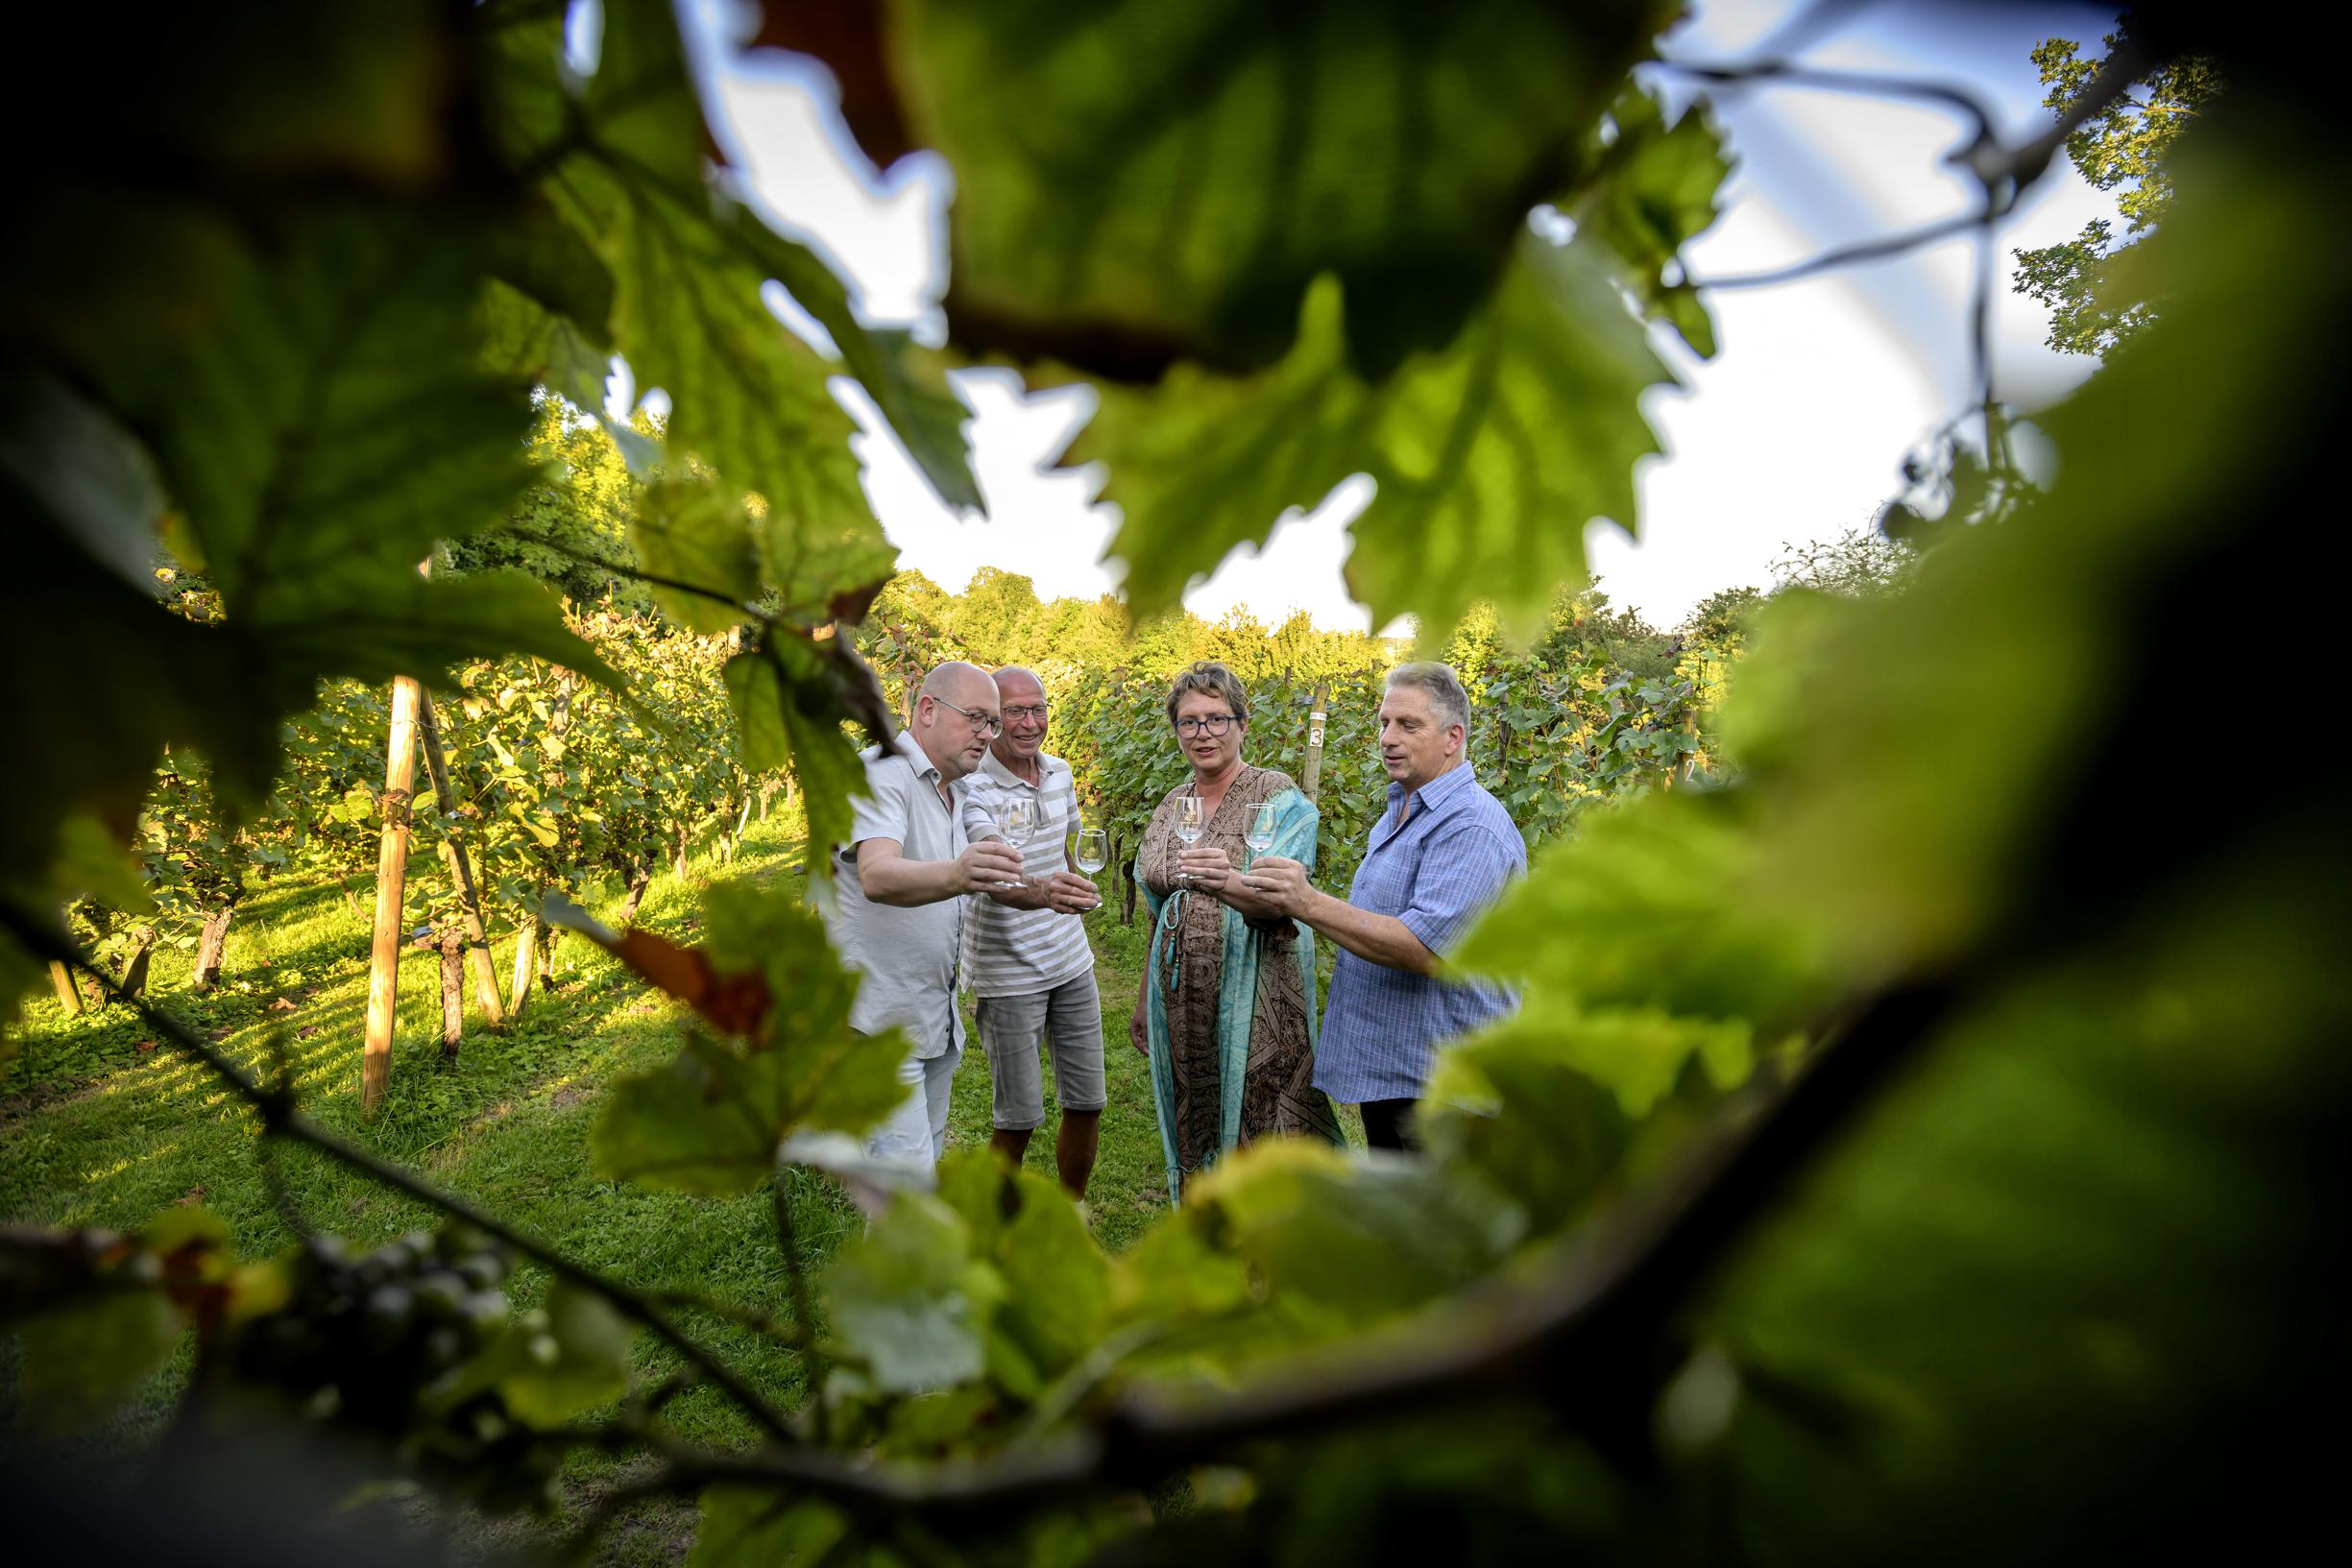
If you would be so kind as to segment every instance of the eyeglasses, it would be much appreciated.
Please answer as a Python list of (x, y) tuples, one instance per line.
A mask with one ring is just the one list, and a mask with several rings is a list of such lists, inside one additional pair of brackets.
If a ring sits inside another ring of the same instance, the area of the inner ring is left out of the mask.
[(996, 714), (975, 712), (935, 695), (931, 699), (961, 714), (975, 732), (992, 737), (1000, 736), (1003, 732), (1004, 720)]
[(1176, 720), (1175, 727), (1180, 736), (1191, 737), (1205, 734), (1212, 736), (1220, 736), (1225, 734), (1235, 720), (1235, 715), (1227, 712), (1195, 717), (1189, 716)]
[(1009, 707), (1003, 710), (1003, 719), (1008, 723), (1022, 718), (1043, 723), (1048, 717), (1048, 708), (1046, 704), (1040, 703), (1035, 705)]

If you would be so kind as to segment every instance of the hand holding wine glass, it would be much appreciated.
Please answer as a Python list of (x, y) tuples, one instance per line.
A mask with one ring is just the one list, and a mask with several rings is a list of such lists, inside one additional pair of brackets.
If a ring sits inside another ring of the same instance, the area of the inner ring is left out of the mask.
[[(1200, 839), (1205, 827), (1205, 819), (1201, 802), (1198, 795), (1188, 793), (1178, 797), (1176, 802), (1176, 813), (1174, 828), (1176, 836), (1188, 849)], [(1180, 879), (1189, 886), (1191, 880), (1189, 874), (1179, 873)]]

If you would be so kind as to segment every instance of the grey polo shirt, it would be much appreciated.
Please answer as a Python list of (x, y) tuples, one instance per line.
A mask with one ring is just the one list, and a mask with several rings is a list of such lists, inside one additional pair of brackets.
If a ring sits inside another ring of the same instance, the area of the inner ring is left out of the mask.
[(956, 896), (910, 908), (871, 902), (864, 894), (856, 862), (856, 847), (867, 839), (895, 839), (909, 860), (934, 861), (956, 859), (967, 846), (959, 801), (942, 803), (938, 789), (939, 772), (909, 736), (901, 734), (893, 749), (868, 748), (863, 754), (868, 795), (855, 800), (851, 843), (834, 849), (835, 886), (831, 896), (812, 890), (837, 951), (863, 977), (848, 1019), (853, 1029), (875, 1034), (894, 1025), (905, 1029), (917, 1059), (934, 1059), (962, 1043), (955, 995), (964, 900)]

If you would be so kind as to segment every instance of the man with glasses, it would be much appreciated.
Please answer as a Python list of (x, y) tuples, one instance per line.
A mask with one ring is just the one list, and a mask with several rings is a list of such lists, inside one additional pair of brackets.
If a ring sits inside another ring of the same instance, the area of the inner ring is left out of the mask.
[(1016, 886), (1022, 879), (1022, 858), (999, 840), (968, 841), (957, 785), (976, 768), (1002, 726), (995, 686), (986, 672), (970, 663), (952, 661), (932, 670), (922, 686), (910, 726), (892, 746), (864, 752), (867, 795), (855, 800), (851, 840), (836, 848), (834, 887), (812, 886), (837, 950), (863, 977), (848, 1021), (861, 1034), (903, 1029), (912, 1048), (900, 1071), (909, 1098), (868, 1139), (868, 1152), (876, 1158), (929, 1166), (943, 1153), (950, 1090), (963, 1044), (956, 996), (964, 894)]
[[(977, 1024), (989, 1061), (992, 1088), (992, 1147), (1017, 1167), (1044, 1115), (1040, 1044), (1050, 1038), (1061, 1120), (1055, 1151), (1058, 1179), (1074, 1198), (1082, 1199), (1097, 1155), (1101, 1113), (1106, 1101), (1100, 1006), (1092, 955), (1079, 915), (1102, 902), (1094, 883), (1067, 867), (1065, 841), (1079, 827), (1079, 807), (1070, 765), (1042, 750), (1050, 716), (1041, 682), (1028, 669), (1008, 665), (994, 676), (1005, 727), (967, 783), (963, 817), (970, 839), (1005, 838), (1024, 856), (1025, 886), (972, 900), (965, 929), (965, 972), (975, 996)], [(1027, 803), (1029, 824), (1007, 835), (1008, 803)]]

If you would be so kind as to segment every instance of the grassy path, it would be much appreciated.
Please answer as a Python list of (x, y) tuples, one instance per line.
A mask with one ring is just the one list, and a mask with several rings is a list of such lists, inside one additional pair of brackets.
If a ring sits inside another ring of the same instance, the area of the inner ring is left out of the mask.
[[(587, 1157), (586, 1136), (613, 1081), (666, 1060), (679, 1040), (672, 1010), (601, 953), (569, 942), (557, 989), (535, 998), (521, 1025), (503, 1037), (473, 1032), (453, 1067), (440, 1062), (438, 953), (407, 953), (389, 1104), (371, 1122), (358, 1114), (358, 1053), (367, 982), (368, 911), (328, 882), (278, 886), (248, 899), (230, 931), (224, 989), (206, 999), (185, 992), (185, 957), (159, 953), (153, 990), (169, 1010), (251, 1067), (263, 1068), (281, 1038), (308, 1112), (331, 1128), (482, 1203), (574, 1256), (643, 1289), (685, 1290), (781, 1314), (788, 1294), (766, 1193), (715, 1201), (658, 1194), (597, 1177)], [(155, 1045), (125, 1008), (71, 1020), (44, 996), (15, 1031), (21, 1053), (0, 1085), (0, 1220), (136, 1229), (171, 1204), (200, 1202), (228, 1221), (245, 1253), (269, 1254), (291, 1242), (255, 1163), (255, 1120), (205, 1072)], [(1099, 1240), (1119, 1251), (1166, 1208), (1148, 1073), (1126, 1041), (1143, 940), (1107, 910), (1090, 918), (1107, 1029), (1108, 1105), (1089, 1209)], [(288, 1185), (313, 1222), (372, 1244), (429, 1222), (419, 1207), (298, 1149), (283, 1157)], [(756, 827), (733, 868), (663, 876), (648, 892), (640, 919), (675, 936), (691, 939), (696, 884), (714, 874), (788, 878), (799, 855), (795, 824), (781, 818)], [(792, 1354), (721, 1320), (702, 1318), (690, 1326), (787, 1406), (801, 1398), (799, 1364)], [(605, 1556), (616, 1561), (674, 1561), (692, 1527), (690, 1510), (656, 1505), (634, 1510)], [(828, 1180), (798, 1172), (789, 1195), (804, 1246), (819, 1257), (857, 1228), (857, 1218)], [(949, 1134), (954, 1147), (984, 1144), (989, 1134), (989, 1074), (976, 1041), (958, 1074)], [(686, 1435), (721, 1444), (749, 1442), (751, 1428), (712, 1390), (694, 1389), (669, 1408)], [(572, 1511), (612, 1484), (628, 1461), (584, 1455), (567, 1470)], [(168, 1411), (185, 1368), (158, 1380), (113, 1443), (151, 1428)], [(15, 1351), (0, 1349), (0, 1462), (5, 1462)], [(1030, 1147), (1028, 1164), (1051, 1176), (1055, 1120), (1049, 1075), (1049, 1119)], [(667, 1348), (640, 1340), (640, 1372), (659, 1378), (676, 1364)], [(527, 1302), (542, 1286), (526, 1274), (516, 1291)]]

